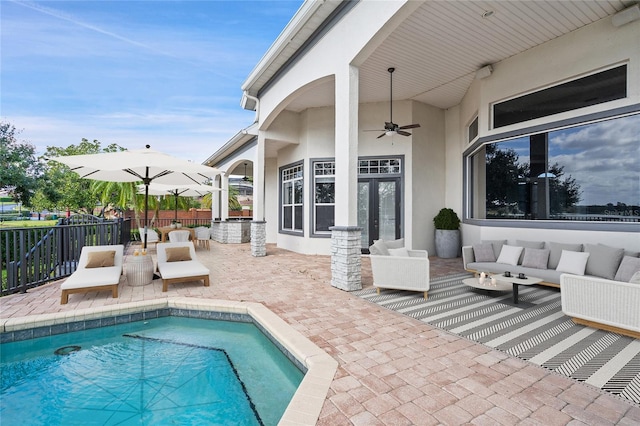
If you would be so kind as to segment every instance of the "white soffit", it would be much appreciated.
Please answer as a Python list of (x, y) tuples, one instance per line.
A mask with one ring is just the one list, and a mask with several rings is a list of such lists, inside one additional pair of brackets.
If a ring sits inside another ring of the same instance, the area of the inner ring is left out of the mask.
[[(384, 41), (364, 63), (360, 73), (360, 102), (371, 102), (384, 101), (389, 93), (379, 87), (388, 87), (387, 67), (394, 66), (397, 71), (394, 75), (394, 99), (412, 99), (444, 109), (458, 105), (474, 78), (476, 71), (484, 65), (496, 63), (589, 24), (608, 17), (636, 2), (622, 0), (586, 1), (427, 1), (406, 20)], [(493, 15), (485, 18), (482, 14), (492, 10)]]
[[(636, 0), (570, 0), (474, 1), (460, 0), (456, 1), (426, 1), (385, 40), (378, 46), (360, 68), (360, 103), (388, 101), (389, 76), (387, 70), (391, 66), (396, 68), (393, 79), (394, 100), (412, 99), (444, 109), (457, 105), (465, 94), (473, 80), (478, 69), (487, 64), (493, 64), (614, 14), (636, 3)], [(335, 97), (330, 84), (313, 88), (292, 101), (286, 109), (298, 112), (307, 108), (333, 105)], [(269, 80), (266, 73), (258, 85), (252, 87), (259, 88)], [(482, 14), (492, 10), (493, 15), (485, 18)], [(289, 56), (273, 63), (284, 63)], [(356, 9), (349, 13), (358, 13)]]

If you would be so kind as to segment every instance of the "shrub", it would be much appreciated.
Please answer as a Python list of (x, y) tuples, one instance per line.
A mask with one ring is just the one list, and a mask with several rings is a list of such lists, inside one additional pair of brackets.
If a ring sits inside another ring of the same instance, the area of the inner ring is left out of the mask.
[(455, 211), (449, 208), (442, 208), (439, 212), (434, 218), (434, 225), (436, 229), (447, 230), (455, 230), (459, 229), (460, 220)]

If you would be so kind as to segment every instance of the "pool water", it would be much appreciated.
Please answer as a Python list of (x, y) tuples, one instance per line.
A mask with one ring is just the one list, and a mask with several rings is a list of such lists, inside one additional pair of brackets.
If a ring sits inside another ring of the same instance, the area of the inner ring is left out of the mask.
[(1, 350), (0, 418), (3, 425), (22, 424), (87, 424), (104, 425), (159, 424), (270, 425), (277, 424), (303, 377), (303, 373), (253, 324), (177, 317), (162, 318), (3, 344)]

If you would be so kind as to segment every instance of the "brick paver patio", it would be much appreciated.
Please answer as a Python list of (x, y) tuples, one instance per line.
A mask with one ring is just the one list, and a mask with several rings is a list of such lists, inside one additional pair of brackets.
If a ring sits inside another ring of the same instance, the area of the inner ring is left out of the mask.
[[(162, 293), (160, 279), (144, 287), (130, 287), (122, 278), (117, 299), (112, 299), (109, 292), (70, 295), (68, 305), (60, 305), (59, 283), (52, 283), (22, 294), (0, 298), (0, 319), (177, 296), (261, 302), (337, 360), (339, 367), (318, 421), (318, 425), (434, 425), (438, 424), (537, 425), (640, 425), (640, 406), (612, 396), (596, 388), (561, 376), (529, 363), (438, 329), (419, 321), (370, 303), (330, 285), (330, 258), (326, 256), (307, 256), (268, 246), (266, 258), (253, 258), (248, 244), (228, 245), (212, 243), (210, 251), (198, 249), (198, 257), (211, 269), (211, 288), (194, 283), (172, 285), (167, 293)], [(444, 260), (432, 259), (431, 277), (446, 275), (463, 270), (460, 259)], [(363, 286), (371, 286), (372, 280), (368, 259), (363, 257)]]

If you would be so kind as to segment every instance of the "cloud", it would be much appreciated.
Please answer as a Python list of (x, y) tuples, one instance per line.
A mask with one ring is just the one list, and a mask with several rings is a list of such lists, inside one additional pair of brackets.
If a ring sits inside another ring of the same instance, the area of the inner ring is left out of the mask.
[(80, 143), (83, 138), (100, 141), (103, 147), (115, 143), (128, 149), (138, 149), (149, 143), (154, 149), (196, 162), (203, 162), (240, 130), (250, 124), (252, 113), (238, 109), (238, 113), (224, 112), (226, 126), (218, 126), (208, 115), (166, 114), (153, 114), (126, 112), (118, 112), (97, 117), (87, 117), (83, 120), (76, 117), (69, 119), (45, 116), (23, 116), (3, 117), (3, 121), (8, 121), (22, 132), (18, 139), (34, 144), (38, 155), (43, 154), (49, 146), (62, 147)]

